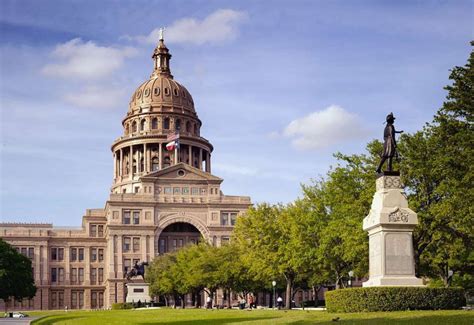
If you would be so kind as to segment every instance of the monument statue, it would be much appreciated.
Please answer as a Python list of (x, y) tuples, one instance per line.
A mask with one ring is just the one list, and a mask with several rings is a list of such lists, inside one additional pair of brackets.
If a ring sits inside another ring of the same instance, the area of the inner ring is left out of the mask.
[(388, 158), (388, 166), (387, 171), (392, 172), (392, 163), (393, 157), (397, 157), (398, 155), (396, 148), (396, 144), (395, 133), (403, 133), (403, 131), (396, 131), (393, 124), (394, 124), (395, 118), (391, 112), (386, 118), (386, 122), (387, 124), (384, 130), (384, 146), (382, 154), (380, 163), (376, 171), (377, 173), (381, 173), (382, 166)]
[(129, 280), (134, 277), (140, 276), (141, 275), (144, 281), (145, 270), (145, 266), (148, 266), (148, 262), (140, 262), (142, 263), (135, 262), (135, 264), (132, 269), (128, 272), (126, 273), (125, 277), (128, 281)]

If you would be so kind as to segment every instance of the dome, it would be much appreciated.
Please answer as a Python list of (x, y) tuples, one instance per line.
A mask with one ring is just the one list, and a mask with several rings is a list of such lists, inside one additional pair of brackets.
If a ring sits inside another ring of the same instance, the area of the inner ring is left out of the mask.
[(189, 113), (195, 114), (194, 103), (191, 95), (185, 87), (174, 80), (171, 76), (163, 75), (152, 75), (150, 79), (141, 84), (132, 95), (129, 106), (129, 114), (139, 113), (141, 108), (152, 107), (154, 111), (158, 111), (162, 110), (163, 106), (171, 106), (180, 109)]

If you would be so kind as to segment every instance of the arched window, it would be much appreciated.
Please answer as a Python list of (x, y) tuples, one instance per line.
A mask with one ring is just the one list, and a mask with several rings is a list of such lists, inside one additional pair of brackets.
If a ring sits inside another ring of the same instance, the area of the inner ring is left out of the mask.
[(190, 132), (191, 128), (191, 124), (188, 120), (186, 123), (186, 132)]
[(169, 129), (170, 127), (170, 120), (167, 116), (165, 119), (164, 117), (163, 124), (163, 129)]
[(146, 123), (145, 119), (142, 119), (140, 123), (140, 131), (144, 131), (145, 129), (145, 123)]
[(171, 160), (169, 156), (165, 156), (167, 157), (164, 157), (164, 162), (163, 167), (165, 168), (171, 166)]
[(143, 172), (144, 172), (144, 158), (141, 158), (140, 161), (140, 171)]
[(177, 119), (175, 123), (175, 129), (176, 131), (180, 131), (181, 127), (181, 120), (179, 119)]
[(137, 132), (137, 125), (136, 121), (133, 121), (132, 126), (132, 132)]
[(133, 169), (133, 174), (136, 174), (137, 172), (137, 163), (136, 159), (133, 159), (133, 164), (132, 171)]
[(125, 134), (128, 135), (129, 133), (129, 124), (127, 124), (129, 123), (125, 124)]
[(129, 167), (129, 163), (128, 156), (125, 156), (126, 161), (125, 168), (125, 175), (128, 175), (129, 173), (130, 168)]
[(157, 129), (158, 127), (158, 120), (157, 118), (153, 118), (152, 121), (152, 129)]
[(152, 171), (156, 171), (159, 170), (159, 161), (158, 157), (153, 157), (152, 160)]

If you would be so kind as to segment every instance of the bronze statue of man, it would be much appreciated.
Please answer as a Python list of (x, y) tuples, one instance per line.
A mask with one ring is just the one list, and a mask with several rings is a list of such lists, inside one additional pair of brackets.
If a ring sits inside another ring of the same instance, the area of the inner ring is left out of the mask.
[(396, 131), (393, 125), (395, 118), (391, 112), (386, 118), (386, 122), (387, 124), (384, 130), (384, 145), (383, 152), (381, 156), (381, 160), (379, 165), (376, 171), (377, 173), (381, 173), (381, 169), (385, 161), (388, 159), (388, 166), (387, 171), (392, 171), (392, 163), (393, 157), (397, 155), (395, 133), (403, 133), (403, 131)]

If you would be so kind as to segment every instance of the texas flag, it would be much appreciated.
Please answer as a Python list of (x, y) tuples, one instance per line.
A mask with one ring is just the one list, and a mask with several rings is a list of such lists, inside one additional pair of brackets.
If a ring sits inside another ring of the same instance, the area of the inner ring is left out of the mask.
[(171, 151), (175, 149), (175, 148), (179, 148), (179, 142), (178, 140), (174, 140), (166, 144), (166, 149), (169, 151)]

